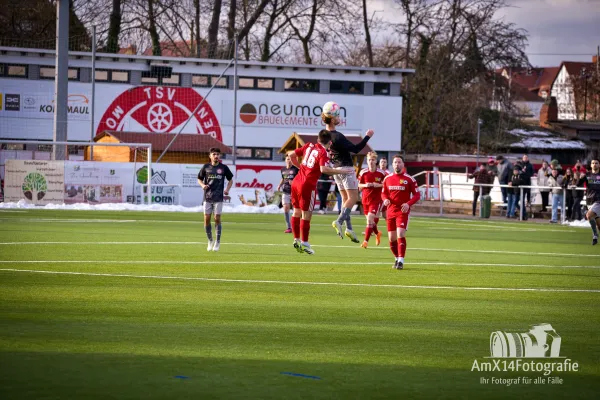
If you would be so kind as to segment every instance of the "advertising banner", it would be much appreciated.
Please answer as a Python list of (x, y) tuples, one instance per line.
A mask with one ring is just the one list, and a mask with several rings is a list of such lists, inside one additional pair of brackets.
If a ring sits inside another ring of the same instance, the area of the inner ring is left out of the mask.
[[(96, 83), (95, 101), (91, 100), (91, 84), (79, 82), (69, 82), (68, 113), (68, 141), (90, 141), (91, 132), (91, 107), (93, 102), (95, 114), (93, 129), (95, 135), (107, 130), (164, 133), (176, 133), (209, 135), (229, 146), (233, 145), (233, 125), (236, 120), (236, 145), (242, 147), (255, 147), (278, 148), (296, 131), (317, 133), (323, 126), (320, 116), (322, 105), (328, 101), (337, 101), (341, 108), (341, 123), (338, 129), (345, 134), (364, 135), (367, 129), (375, 129), (375, 136), (368, 142), (373, 149), (391, 151), (400, 149), (402, 98), (398, 96), (376, 96), (242, 90), (238, 91), (237, 110), (233, 108), (232, 91), (227, 89), (214, 89), (209, 96), (207, 88), (148, 86), (133, 86), (128, 84), (106, 83)], [(53, 140), (54, 85), (52, 80), (27, 80), (6, 78), (3, 82), (0, 94), (3, 99), (3, 106), (0, 110), (0, 128), (4, 138), (36, 140)], [(195, 110), (202, 101), (201, 108)]]
[(97, 204), (108, 203), (122, 203), (133, 188), (133, 168), (127, 163), (109, 163), (65, 161), (64, 174), (65, 187), (64, 194), (64, 204), (83, 203)]
[(7, 160), (5, 168), (5, 182), (4, 193), (6, 202), (17, 202), (21, 200), (25, 200), (37, 205), (44, 205), (54, 203), (62, 203), (64, 190), (64, 165), (62, 161), (24, 160)]

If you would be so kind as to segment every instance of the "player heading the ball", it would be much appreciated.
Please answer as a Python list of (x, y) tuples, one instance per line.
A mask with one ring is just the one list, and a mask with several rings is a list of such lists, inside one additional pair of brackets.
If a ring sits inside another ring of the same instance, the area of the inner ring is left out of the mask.
[[(329, 175), (348, 174), (348, 170), (341, 168), (332, 168), (327, 166), (329, 159), (327, 152), (331, 144), (331, 135), (329, 131), (325, 130), (321, 130), (318, 135), (317, 143), (307, 143), (302, 147), (287, 153), (292, 163), (299, 168), (299, 172), (292, 182), (291, 202), (293, 207), (292, 224), (292, 231), (294, 238), (293, 244), (297, 251), (301, 253), (314, 254), (309, 242), (310, 223), (315, 204), (317, 183), (322, 172)], [(302, 162), (300, 163), (298, 157), (302, 157)]]

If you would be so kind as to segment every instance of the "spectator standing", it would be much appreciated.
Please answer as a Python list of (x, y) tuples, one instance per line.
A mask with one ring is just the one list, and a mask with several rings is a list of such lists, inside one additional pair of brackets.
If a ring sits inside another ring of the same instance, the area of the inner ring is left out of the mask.
[(521, 163), (522, 167), (522, 173), (527, 173), (531, 178), (534, 174), (534, 170), (533, 166), (529, 160), (528, 155), (524, 155), (523, 154)]
[(521, 184), (521, 171), (519, 166), (515, 165), (512, 169), (512, 174), (508, 183), (509, 187), (507, 190), (507, 197), (508, 203), (507, 218), (515, 218), (515, 209), (518, 202), (520, 194), (519, 187)]
[(572, 169), (567, 168), (563, 177), (562, 185), (561, 183), (562, 188), (566, 190), (565, 196), (566, 204), (566, 219), (571, 221), (572, 216), (574, 199), (572, 193), (572, 186), (575, 182), (573, 181), (574, 177)]
[(573, 205), (573, 212), (572, 219), (578, 221), (583, 219), (583, 216), (581, 206), (581, 202), (583, 199), (585, 194), (584, 190), (576, 190), (584, 187), (585, 179), (581, 179), (586, 175), (575, 171), (573, 178), (574, 183), (572, 187)]
[(473, 189), (473, 194), (472, 215), (475, 216), (478, 199), (480, 195), (482, 196), (486, 195), (490, 193), (491, 187), (485, 186), (476, 186), (479, 184), (493, 184), (493, 177), (488, 171), (485, 164), (481, 164), (478, 170), (468, 175), (468, 179), (475, 179)]
[(579, 172), (579, 173), (584, 175), (587, 173), (587, 169), (583, 166), (580, 160), (577, 160), (575, 166), (572, 168), (573, 172)]
[[(522, 167), (522, 180), (523, 178), (522, 186), (531, 186), (531, 179), (534, 175), (534, 169), (532, 165), (529, 160), (528, 155), (523, 155), (521, 163)], [(528, 206), (531, 202), (531, 188), (523, 188), (523, 198), (521, 202), (521, 210)]]
[[(501, 185), (507, 185), (511, 178), (512, 171), (513, 167), (511, 163), (501, 155), (496, 156), (496, 162), (497, 166), (499, 183)], [(503, 203), (508, 203), (508, 192), (506, 187), (501, 187), (502, 199)]]
[[(539, 187), (548, 186), (548, 178), (551, 174), (551, 170), (547, 162), (543, 160), (542, 167), (538, 170), (537, 177), (537, 183)], [(541, 211), (546, 213), (547, 209), (550, 189), (539, 189), (542, 200), (542, 207)]]
[(558, 208), (562, 207), (563, 203), (562, 190), (562, 186), (563, 176), (559, 175), (559, 164), (555, 168), (553, 168), (551, 174), (548, 178), (548, 186), (552, 188), (551, 190), (552, 196), (552, 214), (551, 218), (550, 223), (558, 223)]
[[(493, 157), (489, 157), (488, 159), (487, 166), (488, 173), (493, 177), (498, 176), (498, 168), (496, 165), (495, 159)], [(492, 182), (493, 184), (493, 180), (492, 178)]]

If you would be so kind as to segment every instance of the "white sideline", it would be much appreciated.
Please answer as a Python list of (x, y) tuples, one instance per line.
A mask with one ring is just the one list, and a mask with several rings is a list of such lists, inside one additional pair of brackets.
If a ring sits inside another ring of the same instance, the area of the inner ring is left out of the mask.
[[(34, 242), (0, 242), (0, 245), (55, 245), (59, 244), (72, 245), (140, 245), (144, 244), (153, 245), (161, 244), (162, 245), (206, 245), (208, 242), (198, 241), (186, 241), (182, 242), (168, 241), (150, 241), (146, 242), (136, 241), (131, 241), (127, 242), (123, 241), (87, 242), (60, 241), (36, 241)], [(526, 252), (498, 250), (447, 249), (441, 248), (426, 248), (410, 247), (410, 251), (414, 250), (448, 252), (456, 252), (494, 254), (531, 255), (531, 252)], [(264, 246), (277, 246), (288, 247), (291, 245), (279, 243), (260, 243), (222, 242), (222, 245)], [(600, 256), (596, 254), (562, 253), (544, 253), (536, 252), (535, 255), (554, 256), (561, 257), (565, 256), (582, 257), (592, 257), (597, 258)], [(363, 252), (366, 251), (359, 246), (339, 245), (320, 245), (316, 244), (310, 246), (317, 248), (340, 248), (357, 249)], [(368, 250), (382, 250), (389, 251), (388, 246), (371, 246)]]
[[(219, 264), (223, 265), (254, 264), (269, 265), (278, 263), (278, 261), (214, 261), (185, 261), (163, 260), (15, 260), (0, 260), (0, 264), (103, 264), (149, 264), (172, 265), (188, 265)], [(417, 265), (446, 266), (473, 266), (496, 267), (516, 267), (520, 268), (524, 267), (539, 268), (571, 268), (594, 269), (600, 269), (600, 266), (562, 265), (530, 264), (486, 263), (437, 262), (433, 261), (431, 262), (410, 262), (410, 266)], [(286, 260), (284, 264), (304, 264), (313, 265), (317, 264), (330, 265), (388, 265), (391, 261), (381, 262), (351, 262), (329, 261), (294, 261)]]
[(0, 269), (0, 271), (46, 274), (67, 275), (93, 276), (106, 277), (125, 277), (143, 279), (160, 279), (221, 282), (240, 283), (255, 283), (293, 285), (337, 286), (356, 287), (373, 287), (386, 288), (409, 289), (430, 289), (453, 290), (462, 290), (467, 291), (471, 290), (482, 291), (512, 291), (535, 292), (571, 292), (594, 293), (600, 293), (600, 290), (588, 289), (565, 289), (543, 288), (510, 288), (476, 287), (444, 286), (418, 285), (404, 285), (382, 284), (349, 283), (333, 282), (316, 282), (294, 281), (258, 280), (227, 279), (223, 278), (183, 277), (171, 276), (140, 275), (122, 274), (94, 273), (88, 273), (63, 271), (30, 270), (8, 269)]

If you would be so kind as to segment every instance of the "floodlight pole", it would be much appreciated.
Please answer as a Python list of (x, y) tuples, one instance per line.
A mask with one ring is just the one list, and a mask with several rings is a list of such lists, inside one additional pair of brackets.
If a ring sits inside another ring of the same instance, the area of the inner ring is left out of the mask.
[(476, 164), (476, 169), (479, 165), (479, 161), (480, 147), (480, 128), (483, 121), (480, 119), (478, 119), (477, 122), (477, 145)]
[[(55, 92), (54, 96), (55, 104), (54, 114), (53, 137), (53, 142), (62, 142), (67, 141), (68, 137), (67, 133), (68, 123), (68, 61), (69, 39), (69, 2), (66, 0), (58, 0), (56, 4), (57, 17), (56, 26), (56, 49), (55, 72)], [(64, 160), (67, 158), (66, 151), (66, 146), (65, 145), (54, 146), (53, 153), (54, 160)]]
[[(94, 124), (95, 94), (95, 82), (96, 60), (96, 27), (95, 24), (92, 28), (92, 60), (91, 83), (91, 109), (90, 138), (90, 142), (93, 142), (95, 137), (94, 130)], [(90, 160), (92, 161), (94, 160), (93, 151), (94, 146), (91, 146), (90, 151)]]
[(234, 89), (233, 124), (233, 158), (232, 162), (234, 166), (236, 165), (237, 151), (237, 99), (238, 77), (238, 35), (236, 33), (234, 43), (235, 48), (234, 51), (234, 83), (233, 91)]

